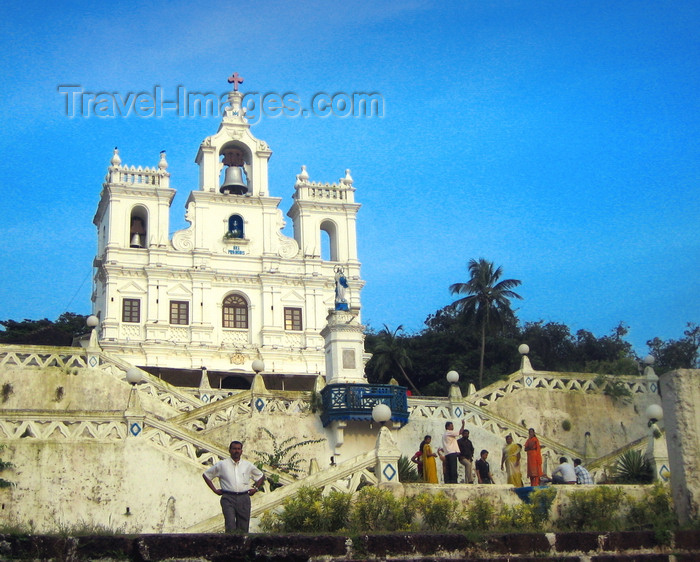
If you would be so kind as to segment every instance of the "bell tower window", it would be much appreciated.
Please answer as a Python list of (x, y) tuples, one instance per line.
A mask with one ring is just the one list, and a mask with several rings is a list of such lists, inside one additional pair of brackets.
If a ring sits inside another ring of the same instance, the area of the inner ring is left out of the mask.
[(227, 328), (248, 329), (248, 304), (244, 298), (239, 295), (230, 295), (223, 300), (223, 327)]
[(320, 227), (321, 245), (322, 250), (321, 255), (322, 260), (327, 261), (339, 261), (338, 254), (338, 240), (337, 227), (334, 222), (326, 220), (322, 222)]
[(219, 191), (224, 194), (243, 195), (249, 194), (252, 190), (249, 175), (251, 160), (249, 150), (244, 145), (240, 145), (233, 143), (223, 147), (220, 153), (222, 157), (222, 164), (224, 167), (223, 179)]
[(239, 215), (231, 215), (228, 220), (228, 230), (226, 234), (226, 238), (235, 239), (244, 239), (244, 223), (243, 218)]
[(147, 232), (147, 212), (145, 208), (141, 207), (136, 207), (132, 210), (130, 218), (129, 241), (129, 247), (134, 248), (146, 248)]

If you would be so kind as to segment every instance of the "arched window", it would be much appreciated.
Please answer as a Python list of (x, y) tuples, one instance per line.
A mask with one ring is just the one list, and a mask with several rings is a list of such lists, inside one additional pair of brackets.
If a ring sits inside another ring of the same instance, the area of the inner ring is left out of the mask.
[(249, 175), (251, 171), (252, 156), (249, 147), (238, 141), (232, 141), (223, 146), (220, 151), (222, 175), (219, 191), (224, 194), (245, 195), (252, 195), (252, 179)]
[(147, 211), (144, 207), (138, 206), (132, 209), (130, 217), (129, 240), (129, 247), (134, 248), (145, 248), (147, 245), (147, 234), (148, 218)]
[(339, 261), (338, 252), (338, 242), (337, 227), (334, 222), (327, 220), (322, 222), (320, 226), (321, 233), (321, 246), (322, 250), (321, 257), (323, 261)]
[(239, 215), (231, 215), (228, 220), (228, 231), (226, 234), (226, 238), (239, 239), (244, 239), (244, 223), (243, 218)]
[(223, 302), (223, 328), (229, 328), (248, 329), (248, 305), (244, 298), (239, 295), (228, 295)]

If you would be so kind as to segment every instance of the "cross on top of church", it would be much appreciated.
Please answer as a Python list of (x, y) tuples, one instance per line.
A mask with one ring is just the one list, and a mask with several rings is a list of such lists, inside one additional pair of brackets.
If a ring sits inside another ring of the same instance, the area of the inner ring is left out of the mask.
[(234, 84), (234, 91), (238, 91), (238, 85), (244, 82), (243, 78), (239, 76), (237, 72), (234, 72), (232, 76), (228, 78), (228, 82)]

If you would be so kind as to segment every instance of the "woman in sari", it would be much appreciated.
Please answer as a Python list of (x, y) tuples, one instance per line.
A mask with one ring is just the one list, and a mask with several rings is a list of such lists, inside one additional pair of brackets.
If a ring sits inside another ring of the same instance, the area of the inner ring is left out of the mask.
[(530, 480), (532, 486), (540, 486), (540, 477), (543, 476), (542, 467), (542, 462), (541, 449), (539, 441), (535, 434), (535, 430), (532, 428), (529, 429), (529, 437), (526, 442), (524, 448), (527, 454), (527, 475)]
[(423, 462), (423, 480), (427, 483), (438, 483), (436, 459), (437, 454), (432, 452), (431, 443), (431, 435), (426, 435), (421, 445), (421, 455)]
[(506, 435), (506, 444), (503, 448), (501, 463), (501, 470), (504, 470), (504, 465), (507, 475), (507, 483), (517, 487), (522, 487), (523, 485), (520, 469), (520, 446), (513, 442), (512, 435)]

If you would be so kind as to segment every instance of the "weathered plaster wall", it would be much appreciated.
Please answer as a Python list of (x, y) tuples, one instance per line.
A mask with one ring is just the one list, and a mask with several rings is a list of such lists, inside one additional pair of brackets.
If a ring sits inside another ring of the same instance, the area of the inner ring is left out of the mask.
[[(121, 529), (127, 533), (180, 531), (220, 512), (218, 498), (206, 486), (202, 479), (200, 467), (162, 451), (136, 438), (110, 443), (88, 442), (47, 442), (28, 439), (12, 443), (3, 451), (3, 458), (16, 465), (9, 476), (16, 486), (5, 490), (3, 517), (4, 521), (30, 525), (38, 532), (54, 532), (58, 529), (84, 525), (100, 525), (114, 530)], [(126, 515), (127, 506), (131, 515)]]
[[(62, 411), (122, 411), (126, 409), (131, 389), (130, 385), (98, 370), (89, 368), (79, 368), (63, 369), (56, 367), (50, 367), (43, 369), (8, 367), (2, 371), (2, 385), (9, 384), (12, 389), (6, 400), (0, 404), (1, 409), (19, 409)], [(167, 418), (177, 414), (177, 410), (142, 391), (139, 395), (144, 409), (156, 415)]]
[[(630, 442), (647, 435), (647, 420), (645, 414), (646, 409), (651, 403), (660, 404), (659, 395), (641, 394), (633, 395), (633, 402), (627, 405), (620, 402), (615, 403), (609, 396), (597, 393), (585, 394), (581, 392), (552, 390), (548, 391), (524, 389), (516, 393), (507, 395), (494, 403), (490, 410), (527, 428), (534, 427), (539, 435), (545, 436), (575, 450), (583, 452), (588, 447), (588, 456), (595, 457), (602, 456), (623, 446)], [(562, 423), (568, 419), (572, 426), (568, 432), (563, 429)], [(590, 431), (590, 442), (586, 443), (585, 433)]]
[(666, 435), (671, 475), (671, 484), (675, 508), (682, 523), (700, 516), (700, 473), (697, 468), (700, 464), (700, 370), (678, 370), (664, 374), (660, 378)]

